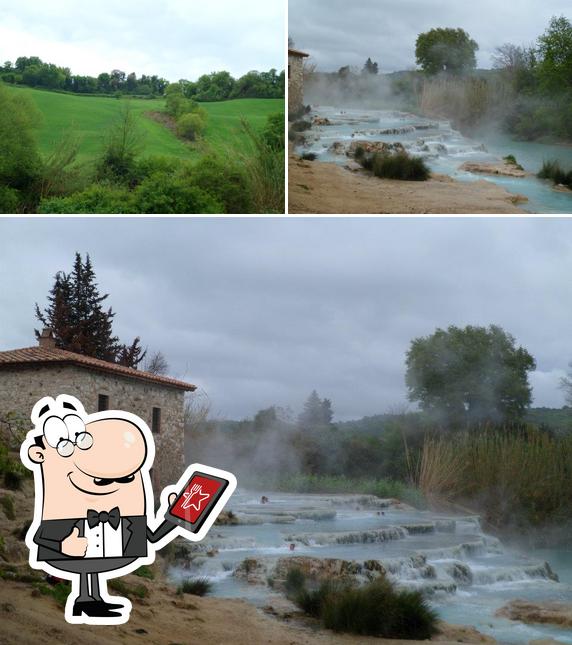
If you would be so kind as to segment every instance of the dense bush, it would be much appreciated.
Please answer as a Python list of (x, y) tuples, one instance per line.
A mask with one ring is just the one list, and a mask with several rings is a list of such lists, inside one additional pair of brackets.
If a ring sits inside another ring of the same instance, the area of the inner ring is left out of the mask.
[(437, 631), (438, 618), (436, 613), (430, 609), (422, 594), (417, 591), (398, 590), (386, 578), (379, 578), (362, 586), (356, 587), (341, 581), (325, 580), (317, 585), (309, 583), (299, 573), (293, 586), (292, 579), (287, 587), (288, 596), (304, 613), (321, 620), (326, 628), (336, 631), (384, 638), (418, 640), (430, 639)]
[(7, 214), (16, 213), (19, 209), (21, 197), (17, 190), (8, 186), (4, 186), (0, 185), (0, 213)]
[(27, 209), (32, 207), (34, 203), (33, 189), (40, 176), (42, 164), (38, 149), (34, 131), (40, 120), (40, 115), (28, 97), (12, 93), (0, 84), (0, 210), (4, 212), (13, 212)]
[(169, 175), (162, 173), (155, 173), (143, 181), (134, 192), (134, 200), (135, 208), (133, 212), (156, 214), (190, 214), (211, 213), (215, 214), (223, 212), (223, 205), (210, 194), (178, 175)]
[(391, 154), (380, 153), (376, 153), (370, 156), (366, 155), (356, 155), (356, 159), (365, 169), (370, 170), (376, 177), (409, 181), (426, 181), (430, 176), (430, 171), (425, 161), (419, 157), (413, 157), (405, 152), (396, 152)]
[(268, 116), (267, 122), (262, 134), (265, 143), (273, 149), (278, 150), (284, 150), (285, 144), (285, 117), (284, 113), (276, 113)]
[(203, 110), (183, 114), (177, 119), (176, 132), (179, 137), (192, 141), (195, 141), (204, 131), (206, 127), (206, 112)]
[(192, 167), (184, 171), (184, 175), (195, 185), (211, 195), (222, 205), (224, 213), (233, 214), (243, 214), (252, 212), (252, 201), (249, 182), (242, 168), (232, 161), (213, 156), (208, 156), (203, 158)]
[(38, 212), (43, 214), (128, 214), (136, 212), (133, 198), (131, 193), (128, 189), (111, 185), (93, 184), (83, 191), (75, 193), (66, 197), (47, 198), (39, 204)]
[(416, 640), (429, 639), (437, 633), (438, 616), (428, 605), (421, 592), (395, 589), (389, 581), (381, 578), (358, 588), (350, 588), (327, 595), (323, 603), (322, 616), (324, 626), (337, 632), (343, 632), (397, 639)]

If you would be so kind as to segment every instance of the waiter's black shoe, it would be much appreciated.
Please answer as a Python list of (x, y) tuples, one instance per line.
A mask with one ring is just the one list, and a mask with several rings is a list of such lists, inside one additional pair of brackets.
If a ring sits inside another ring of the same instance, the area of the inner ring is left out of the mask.
[[(119, 613), (112, 611), (108, 605), (102, 601), (75, 601), (73, 608), (73, 616), (81, 616), (82, 613), (89, 617), (121, 617)], [(124, 607), (121, 604), (120, 607)]]
[(114, 603), (110, 603), (106, 602), (101, 599), (94, 601), (94, 602), (104, 608), (110, 610), (124, 609), (125, 605), (124, 604)]

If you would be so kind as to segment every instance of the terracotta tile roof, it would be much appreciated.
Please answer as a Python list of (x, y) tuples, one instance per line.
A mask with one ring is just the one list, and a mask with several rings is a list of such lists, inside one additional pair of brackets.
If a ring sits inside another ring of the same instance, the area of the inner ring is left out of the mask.
[(295, 49), (290, 49), (289, 47), (288, 52), (288, 54), (293, 56), (304, 57), (309, 57), (310, 55), (308, 54)]
[(37, 347), (32, 347), (0, 352), (0, 369), (18, 366), (25, 366), (35, 364), (68, 364), (140, 380), (193, 392), (196, 388), (195, 385), (167, 377), (153, 374), (83, 355), (56, 348)]

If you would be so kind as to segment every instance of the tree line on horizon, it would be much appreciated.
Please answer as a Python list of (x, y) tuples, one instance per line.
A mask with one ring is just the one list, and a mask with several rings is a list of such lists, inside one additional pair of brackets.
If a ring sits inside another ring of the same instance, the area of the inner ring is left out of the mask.
[[(120, 97), (126, 95), (148, 98), (162, 97), (171, 82), (156, 75), (143, 75), (139, 77), (134, 73), (128, 73), (117, 69), (99, 74), (98, 77), (72, 74), (70, 68), (44, 62), (37, 56), (20, 57), (13, 63), (7, 60), (0, 69), (0, 79), (5, 83), (79, 94), (94, 94)], [(182, 79), (178, 82), (181, 86), (186, 97), (200, 102), (225, 100), (243, 98), (285, 98), (285, 79), (284, 70), (279, 74), (275, 68), (266, 72), (250, 71), (236, 80), (228, 71), (221, 71), (203, 75), (195, 82)]]

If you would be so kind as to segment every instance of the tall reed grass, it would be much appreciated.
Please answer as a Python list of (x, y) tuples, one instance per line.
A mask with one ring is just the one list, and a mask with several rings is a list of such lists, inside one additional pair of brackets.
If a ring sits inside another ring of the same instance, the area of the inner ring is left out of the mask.
[(284, 147), (273, 145), (261, 134), (253, 130), (249, 122), (243, 119), (242, 128), (248, 139), (248, 145), (244, 153), (240, 157), (240, 161), (248, 178), (253, 206), (253, 212), (268, 214), (284, 212), (285, 204), (285, 160)]
[(484, 513), (486, 520), (497, 526), (520, 525), (540, 525), (566, 518), (572, 503), (572, 437), (555, 437), (548, 433), (532, 428), (516, 431), (486, 428), (450, 437), (427, 438), (423, 447), (418, 476), (419, 488), (428, 499), (471, 503)]
[(484, 119), (493, 118), (504, 113), (514, 100), (514, 93), (511, 85), (506, 80), (499, 78), (486, 78), (470, 77), (462, 78), (441, 77), (432, 79), (426, 79), (421, 92), (419, 105), (421, 112), (425, 115), (450, 119), (460, 126), (478, 126)]

